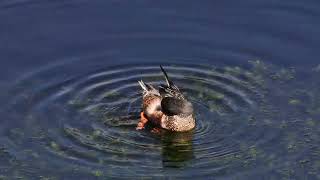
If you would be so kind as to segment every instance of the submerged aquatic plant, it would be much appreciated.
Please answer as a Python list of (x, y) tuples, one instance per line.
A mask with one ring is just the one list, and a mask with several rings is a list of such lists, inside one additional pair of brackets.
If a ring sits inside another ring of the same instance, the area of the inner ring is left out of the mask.
[(247, 62), (250, 62), (248, 63), (252, 65), (252, 70), (254, 74), (258, 74), (265, 75), (267, 74), (269, 68), (267, 64), (260, 60), (251, 60)]
[(227, 66), (225, 67), (224, 68), (225, 73), (228, 73), (226, 74), (237, 76), (242, 74), (243, 71), (244, 70), (237, 66), (235, 67), (231, 67)]
[(96, 170), (92, 171), (92, 174), (97, 177), (99, 177), (103, 176), (103, 172), (100, 170)]
[(298, 105), (302, 102), (298, 99), (289, 99), (288, 103), (291, 105)]
[(50, 142), (50, 146), (53, 150), (57, 151), (60, 151), (60, 147), (56, 142), (52, 141)]
[(278, 80), (283, 83), (287, 81), (291, 80), (295, 78), (296, 70), (293, 68), (291, 68), (287, 69), (283, 68), (278, 71), (274, 72), (270, 77), (274, 80)]
[(220, 100), (224, 99), (225, 96), (221, 93), (219, 93), (215, 91), (210, 90), (203, 88), (202, 89), (201, 87), (200, 92), (198, 96), (200, 98), (204, 101), (211, 101)]

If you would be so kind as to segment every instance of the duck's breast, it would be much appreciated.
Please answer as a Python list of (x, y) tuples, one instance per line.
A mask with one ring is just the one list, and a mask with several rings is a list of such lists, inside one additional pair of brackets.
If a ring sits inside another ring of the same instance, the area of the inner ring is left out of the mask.
[(176, 131), (180, 132), (184, 131), (188, 131), (194, 128), (195, 126), (195, 119), (193, 114), (192, 114), (185, 116), (181, 115), (167, 116), (164, 115), (162, 118), (162, 120), (161, 124), (162, 128), (167, 129), (172, 131)]

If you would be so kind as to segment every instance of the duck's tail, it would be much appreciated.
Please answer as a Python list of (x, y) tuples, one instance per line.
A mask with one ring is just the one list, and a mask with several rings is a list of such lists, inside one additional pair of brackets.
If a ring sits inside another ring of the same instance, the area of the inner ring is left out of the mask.
[(145, 95), (150, 94), (160, 95), (158, 90), (155, 89), (152, 85), (145, 83), (141, 80), (137, 82), (139, 83), (139, 84), (143, 90), (143, 94)]
[(141, 80), (137, 82), (139, 83), (139, 84), (144, 91), (148, 91), (148, 89), (147, 84), (146, 84)]
[(169, 79), (169, 78), (166, 72), (162, 66), (160, 65), (161, 70), (163, 73), (168, 87), (163, 87), (163, 86), (159, 88), (171, 89), (172, 90), (180, 93), (180, 91), (178, 87), (170, 80)]
[(166, 72), (162, 66), (160, 64), (161, 71), (163, 72), (166, 82), (169, 88), (173, 83), (169, 80), (169, 78)]

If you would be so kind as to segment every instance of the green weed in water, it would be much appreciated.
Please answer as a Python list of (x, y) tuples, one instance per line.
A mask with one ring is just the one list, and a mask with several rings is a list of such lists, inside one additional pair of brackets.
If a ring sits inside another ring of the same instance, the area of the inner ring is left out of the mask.
[(243, 71), (240, 67), (235, 66), (237, 67), (230, 67), (226, 66), (228, 67), (224, 67), (225, 72), (228, 74), (237, 76), (238, 75), (242, 74), (242, 70)]
[(202, 96), (204, 99), (209, 101), (212, 100), (220, 100), (224, 99), (224, 95), (220, 93), (218, 93), (214, 91), (205, 91), (207, 92), (203, 95)]
[(269, 77), (274, 80), (278, 80), (282, 82), (285, 82), (291, 80), (295, 78), (295, 74), (296, 72), (294, 68), (286, 69), (282, 68), (284, 69), (280, 69), (282, 70), (276, 72)]
[(92, 171), (92, 174), (97, 177), (99, 177), (103, 176), (103, 172), (100, 170), (96, 170)]
[(307, 119), (306, 121), (306, 125), (310, 127), (315, 127), (316, 123), (313, 119)]
[(289, 99), (288, 104), (291, 105), (298, 105), (302, 102), (300, 100), (296, 99)]
[(256, 85), (260, 87), (264, 87), (265, 85), (265, 80), (264, 76), (265, 74), (266, 68), (258, 67), (257, 68), (254, 64), (251, 70), (252, 71), (245, 71), (243, 74), (248, 80), (249, 83)]
[(120, 92), (116, 91), (110, 91), (112, 92), (108, 92), (104, 94), (105, 99), (106, 98), (117, 97), (121, 95)]
[(91, 100), (89, 99), (84, 100), (76, 99), (74, 100), (70, 100), (68, 103), (68, 104), (73, 106), (77, 108), (83, 108), (87, 106), (89, 103), (90, 105)]
[(50, 142), (50, 146), (53, 150), (58, 151), (60, 150), (60, 147), (56, 142), (52, 141)]
[(209, 110), (212, 112), (221, 112), (222, 108), (217, 104), (212, 102), (210, 103), (209, 104)]
[(100, 137), (102, 133), (101, 130), (94, 130), (92, 136), (94, 139)]
[(248, 154), (249, 154), (251, 158), (256, 159), (258, 155), (258, 152), (255, 146), (251, 146), (253, 147), (249, 148)]
[(252, 61), (248, 61), (250, 65), (251, 64), (252, 65), (252, 69), (254, 74), (266, 74), (268, 67), (265, 63), (260, 60), (254, 60)]

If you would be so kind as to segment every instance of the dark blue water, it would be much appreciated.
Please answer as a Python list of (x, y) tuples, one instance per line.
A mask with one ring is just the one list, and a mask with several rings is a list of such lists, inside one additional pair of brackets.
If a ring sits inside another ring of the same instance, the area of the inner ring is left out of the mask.
[[(163, 179), (172, 178), (224, 179), (320, 179), (320, 73), (320, 35), (320, 1), (264, 1), (260, 0), (232, 1), (205, 1), (199, 2), (175, 1), (113, 1), (91, 0), (64, 1), (2, 0), (0, 6), (0, 179), (94, 179), (123, 178), (138, 179), (151, 177)], [(141, 108), (141, 94), (137, 81), (141, 79), (156, 85), (163, 81), (159, 67), (159, 63), (164, 66), (173, 80), (194, 104), (197, 126), (193, 131), (185, 133), (170, 133), (154, 134), (148, 129), (141, 131), (135, 130)]]

